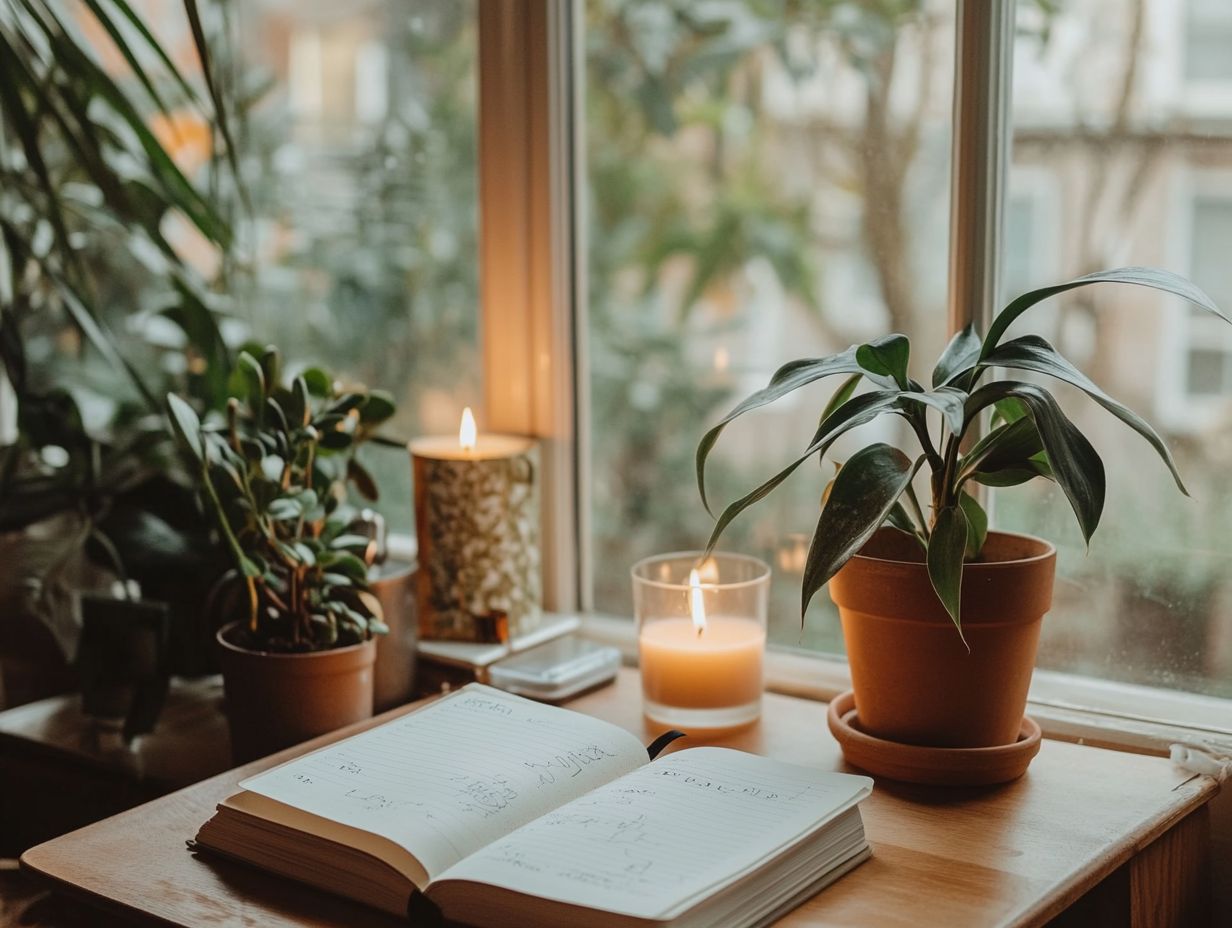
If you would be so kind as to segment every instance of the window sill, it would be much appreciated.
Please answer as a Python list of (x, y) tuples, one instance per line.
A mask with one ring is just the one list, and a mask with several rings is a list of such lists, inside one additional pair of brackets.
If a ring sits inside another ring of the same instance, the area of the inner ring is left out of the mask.
[[(1141, 754), (1167, 755), (1173, 742), (1206, 744), (1220, 753), (1232, 753), (1232, 701), (1043, 670), (1035, 671), (1027, 709), (1048, 738)], [(766, 656), (766, 687), (773, 692), (826, 702), (851, 686), (847, 662), (831, 657), (771, 647)], [(591, 615), (583, 617), (582, 633), (594, 640), (620, 648), (626, 664), (636, 665), (636, 641), (632, 621), (615, 617)]]

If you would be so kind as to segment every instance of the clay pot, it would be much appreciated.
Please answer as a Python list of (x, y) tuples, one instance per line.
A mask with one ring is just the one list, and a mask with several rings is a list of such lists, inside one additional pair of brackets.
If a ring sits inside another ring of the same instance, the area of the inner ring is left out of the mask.
[(404, 704), (414, 697), (418, 628), (415, 609), (414, 566), (410, 562), (391, 560), (371, 568), (368, 579), (370, 590), (380, 603), (388, 633), (378, 636), (374, 683), (374, 706), (378, 713)]
[(874, 736), (906, 744), (956, 748), (1001, 746), (1015, 742), (1021, 728), (1042, 618), (1051, 606), (1056, 549), (1047, 542), (1030, 536), (990, 532), (980, 561), (964, 565), (961, 611), (963, 630), (971, 649), (968, 653), (930, 583), (918, 544), (901, 532), (883, 528), (830, 580), (830, 594), (840, 611), (860, 728)]
[(221, 648), (221, 662), (234, 761), (239, 765), (317, 736), (373, 716), (373, 668), (377, 643), (371, 639), (363, 643), (323, 651), (289, 654), (250, 651), (233, 643), (233, 635), (242, 623), (234, 622), (220, 629), (216, 636)]

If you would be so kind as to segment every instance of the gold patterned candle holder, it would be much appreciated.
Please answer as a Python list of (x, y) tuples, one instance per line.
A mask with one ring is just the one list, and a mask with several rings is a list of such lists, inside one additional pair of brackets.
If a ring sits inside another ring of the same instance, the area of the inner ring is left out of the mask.
[(539, 538), (538, 447), (532, 439), (509, 435), (474, 433), (473, 419), (460, 437), (426, 437), (411, 442), (419, 567), (415, 586), (420, 629), (423, 638), (471, 641), (488, 640), (496, 628), (508, 636), (523, 635), (538, 626), (542, 617)]

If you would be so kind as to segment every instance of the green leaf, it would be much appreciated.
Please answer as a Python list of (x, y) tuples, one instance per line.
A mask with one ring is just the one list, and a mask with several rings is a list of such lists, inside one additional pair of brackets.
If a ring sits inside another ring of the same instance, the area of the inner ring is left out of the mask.
[(196, 412), (186, 401), (174, 394), (167, 394), (168, 413), (174, 432), (199, 463), (205, 463), (205, 454), (201, 436), (201, 424)]
[(263, 373), (264, 381), (267, 386), (267, 391), (271, 392), (282, 383), (282, 361), (281, 354), (275, 346), (269, 345), (262, 351), (259, 363)]
[(980, 366), (994, 366), (1038, 372), (1050, 375), (1079, 388), (1104, 408), (1146, 439), (1167, 466), (1179, 490), (1184, 494), (1188, 494), (1169, 450), (1163, 440), (1147, 422), (1127, 407), (1111, 397), (1055, 350), (1051, 344), (1039, 336), (1029, 335), (1001, 344), (982, 362)]
[(918, 530), (905, 509), (900, 503), (895, 502), (887, 514), (886, 523), (895, 528), (907, 534), (915, 536)]
[(956, 436), (963, 433), (964, 426), (965, 404), (968, 397), (967, 392), (951, 387), (944, 387), (932, 392), (906, 391), (901, 395), (904, 401), (934, 408), (940, 412), (949, 431)]
[(319, 440), (319, 447), (332, 451), (339, 451), (349, 449), (353, 442), (353, 436), (349, 432), (341, 430), (333, 429), (322, 433)]
[(1009, 467), (1019, 466), (1044, 449), (1043, 441), (1032, 419), (1027, 416), (1006, 425), (1000, 426), (981, 438), (960, 461), (960, 481), (963, 474), (980, 470), (991, 472)]
[(1056, 479), (1071, 504), (1085, 539), (1088, 543), (1099, 522), (1104, 502), (1106, 484), (1103, 464), (1095, 450), (1086, 438), (1063, 413), (1052, 396), (1038, 385), (1014, 381), (1000, 381), (986, 385), (973, 393), (968, 403), (968, 419), (972, 418), (978, 411), (1002, 399), (1013, 397), (1022, 401), (1038, 430)]
[(237, 358), (236, 366), (244, 385), (244, 391), (242, 397), (255, 412), (263, 406), (266, 396), (266, 381), (264, 372), (260, 363), (250, 354), (246, 351), (242, 351)]
[(965, 555), (969, 561), (979, 557), (987, 537), (988, 527), (988, 519), (987, 514), (976, 498), (964, 491), (959, 494), (958, 504), (966, 519), (968, 527), (968, 534)]
[(906, 335), (892, 334), (860, 346), (856, 350), (856, 359), (860, 367), (875, 377), (884, 379), (883, 386), (897, 385), (901, 390), (910, 390), (908, 370), (910, 350), (910, 342)]
[(196, 0), (183, 0), (191, 31), (203, 74), (216, 118), (216, 123), (224, 140), (232, 174), (238, 181), (242, 176), (238, 166), (238, 152), (229, 127), (229, 115), (214, 78), (212, 56), (204, 32)]
[(968, 323), (964, 328), (954, 335), (943, 352), (932, 374), (932, 386), (936, 388), (949, 383), (958, 376), (972, 369), (979, 357), (981, 344), (973, 323)]
[(367, 394), (366, 400), (359, 409), (360, 415), (360, 421), (366, 425), (375, 425), (385, 421), (394, 415), (396, 408), (392, 395), (385, 391), (373, 390)]
[(965, 646), (970, 651), (962, 632), (960, 608), (961, 604), (961, 582), (969, 528), (967, 518), (962, 509), (957, 506), (947, 506), (940, 510), (929, 538), (926, 559), (928, 574), (933, 588), (952, 620)]
[(375, 480), (371, 473), (352, 456), (347, 462), (347, 476), (355, 486), (359, 493), (369, 501), (377, 501), (379, 497), (379, 491)]
[(363, 581), (367, 578), (368, 568), (364, 561), (349, 552), (336, 552), (334, 557), (329, 561), (332, 569), (345, 575), (353, 580)]
[(821, 513), (808, 555), (802, 585), (801, 620), (813, 596), (867, 541), (882, 524), (922, 463), (923, 457), (914, 463), (899, 450), (883, 443), (875, 443), (860, 450), (845, 463), (835, 479), (830, 495)]
[(819, 424), (827, 419), (834, 411), (845, 403), (851, 398), (864, 376), (863, 374), (854, 374), (846, 380), (835, 392), (825, 406), (819, 419)]
[(986, 360), (992, 353), (1011, 324), (1030, 307), (1052, 296), (1080, 287), (1098, 283), (1121, 283), (1147, 287), (1176, 295), (1227, 321), (1232, 322), (1201, 289), (1179, 275), (1160, 269), (1145, 267), (1126, 267), (1089, 274), (1066, 283), (1030, 291), (1014, 299), (996, 316), (984, 340), (979, 360)]
[(302, 376), (297, 376), (292, 383), (288, 405), (287, 415), (288, 423), (297, 428), (302, 428), (311, 422), (311, 407), (307, 383)]
[(302, 372), (301, 376), (304, 380), (310, 393), (314, 396), (320, 398), (326, 398), (331, 394), (333, 387), (332, 378), (319, 367), (310, 367)]
[(271, 501), (266, 508), (266, 516), (276, 521), (296, 521), (303, 515), (304, 510), (299, 501), (293, 498), (283, 497)]
[(784, 365), (775, 373), (766, 387), (749, 396), (735, 407), (715, 426), (705, 433), (698, 445), (696, 453), (696, 473), (699, 491), (707, 512), (711, 511), (706, 492), (704, 476), (706, 460), (726, 425), (743, 414), (766, 405), (801, 387), (834, 374), (862, 374), (862, 369), (855, 359), (856, 348), (852, 346), (840, 353), (826, 358), (797, 360)]
[(1055, 479), (1050, 468), (1046, 463), (1032, 461), (1021, 467), (1011, 467), (989, 472), (977, 471), (970, 475), (971, 480), (982, 485), (997, 488), (1011, 487), (1020, 485), (1038, 477), (1043, 477), (1047, 479)]
[(823, 455), (839, 436), (850, 429), (873, 420), (882, 413), (892, 409), (899, 398), (899, 391), (890, 390), (867, 393), (853, 398), (838, 409), (820, 425), (807, 450), (796, 460), (767, 481), (727, 507), (717, 519), (706, 549), (707, 555), (713, 550), (726, 527), (743, 511), (766, 496), (776, 488), (808, 458), (815, 454)]

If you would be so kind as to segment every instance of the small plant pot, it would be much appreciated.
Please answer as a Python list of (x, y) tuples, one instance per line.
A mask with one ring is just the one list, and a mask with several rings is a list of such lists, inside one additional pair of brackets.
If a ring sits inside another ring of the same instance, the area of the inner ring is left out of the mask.
[(235, 643), (236, 632), (243, 626), (237, 621), (220, 629), (216, 636), (220, 646), (227, 714), (230, 726), (233, 759), (238, 765), (370, 717), (373, 712), (373, 667), (376, 655), (376, 642), (371, 639), (360, 644), (320, 651), (292, 654), (250, 651)]
[(949, 616), (933, 590), (917, 543), (899, 531), (883, 528), (830, 580), (830, 594), (839, 610), (850, 665), (856, 710), (863, 730), (879, 738), (905, 744), (947, 748), (982, 748), (1013, 744), (1019, 735), (1035, 660), (1041, 620), (1051, 606), (1056, 548), (1031, 536), (990, 532), (980, 561), (964, 566), (961, 610), (963, 631), (971, 651), (967, 652)]

